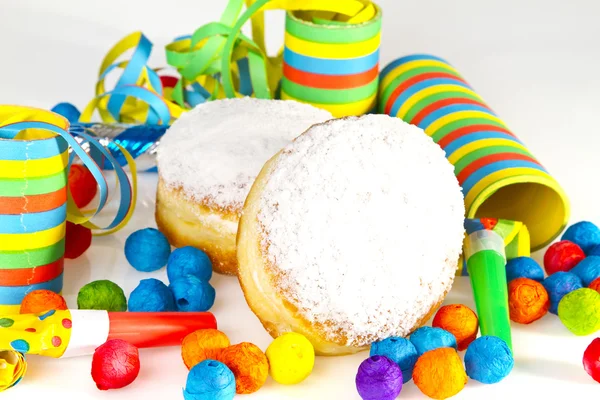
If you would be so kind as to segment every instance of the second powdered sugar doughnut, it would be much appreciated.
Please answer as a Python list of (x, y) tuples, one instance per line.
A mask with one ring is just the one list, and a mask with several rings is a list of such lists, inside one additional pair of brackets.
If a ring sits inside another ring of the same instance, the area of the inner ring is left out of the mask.
[(329, 113), (311, 106), (292, 101), (241, 98), (221, 100), (205, 103), (182, 115), (169, 129), (161, 141), (158, 154), (159, 181), (157, 190), (156, 221), (159, 228), (168, 238), (170, 243), (176, 247), (193, 246), (202, 249), (210, 258), (216, 272), (233, 275), (237, 273), (236, 248), (236, 235), (243, 204), (254, 180), (267, 160), (312, 125), (332, 118)]
[(421, 129), (383, 114), (334, 120), (313, 126), (269, 161), (258, 176), (246, 201), (238, 233), (239, 278), (248, 303), (268, 331), (275, 337), (287, 331), (302, 333), (312, 342), (318, 354), (333, 355), (352, 353), (363, 349), (375, 341), (394, 336), (405, 336), (426, 322), (441, 303), (452, 285), (463, 240), (464, 205), (461, 190), (443, 151)]

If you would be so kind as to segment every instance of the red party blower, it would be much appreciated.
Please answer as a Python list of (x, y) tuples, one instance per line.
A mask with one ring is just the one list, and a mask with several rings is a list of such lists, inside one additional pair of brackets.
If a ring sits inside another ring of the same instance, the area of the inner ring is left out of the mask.
[(108, 316), (109, 320), (109, 329), (108, 340), (115, 339), (122, 339), (140, 348), (160, 347), (181, 345), (182, 341), (188, 334), (200, 329), (217, 329), (217, 320), (212, 313), (204, 312), (161, 312), (157, 313), (137, 312), (109, 312)]
[(217, 322), (213, 314), (206, 312), (110, 312), (98, 310), (52, 310), (45, 313), (0, 316), (0, 321), (4, 321), (0, 343), (0, 349), (11, 349), (29, 354), (35, 354), (57, 358), (81, 356), (94, 354), (95, 349), (111, 339), (119, 339), (124, 340), (139, 348), (170, 346), (179, 346), (186, 335), (200, 329), (216, 329)]

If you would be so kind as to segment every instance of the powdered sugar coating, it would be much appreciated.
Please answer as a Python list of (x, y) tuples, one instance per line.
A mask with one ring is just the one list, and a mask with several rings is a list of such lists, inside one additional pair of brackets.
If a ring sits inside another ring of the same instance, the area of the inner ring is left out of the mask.
[(263, 228), (262, 249), (284, 295), (310, 323), (321, 325), (329, 341), (341, 336), (347, 338), (347, 345), (360, 346), (392, 336), (405, 336), (441, 300), (452, 284), (463, 241), (464, 204), (461, 189), (443, 152), (421, 129), (384, 114), (335, 120), (314, 126), (284, 149), (275, 164), (260, 198), (259, 221)]
[(181, 116), (169, 129), (161, 140), (157, 157), (160, 176), (169, 187), (177, 189), (181, 188), (186, 197), (211, 207), (240, 211), (252, 184), (265, 162), (282, 148), (312, 125), (333, 118), (329, 112), (304, 104), (292, 101), (270, 100), (248, 98), (219, 100), (202, 104)]

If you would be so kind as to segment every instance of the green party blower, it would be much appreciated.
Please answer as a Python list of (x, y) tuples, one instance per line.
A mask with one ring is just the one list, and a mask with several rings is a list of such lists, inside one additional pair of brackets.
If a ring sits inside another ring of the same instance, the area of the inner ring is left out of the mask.
[(468, 273), (470, 277), (480, 325), (481, 334), (499, 337), (504, 340), (512, 351), (511, 330), (508, 305), (508, 292), (507, 288), (505, 246), (504, 239), (497, 233), (491, 230), (481, 229), (479, 224), (470, 224), (470, 220), (466, 220), (465, 225), (467, 233), (464, 249)]

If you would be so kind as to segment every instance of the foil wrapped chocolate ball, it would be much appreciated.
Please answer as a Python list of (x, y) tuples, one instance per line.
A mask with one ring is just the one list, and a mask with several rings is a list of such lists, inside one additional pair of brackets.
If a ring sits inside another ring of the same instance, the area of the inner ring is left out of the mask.
[(581, 280), (583, 285), (587, 287), (596, 279), (600, 277), (600, 256), (588, 256), (574, 267), (571, 272), (577, 275)]
[(137, 287), (132, 291), (129, 298), (128, 305), (129, 311), (134, 312), (172, 312), (177, 310), (173, 294), (165, 284), (161, 281), (156, 279), (151, 278), (147, 279), (141, 280)]
[(523, 277), (531, 279), (540, 282), (544, 279), (544, 271), (536, 261), (530, 257), (518, 257), (507, 261), (506, 267), (507, 283), (517, 278)]
[(482, 336), (474, 341), (467, 349), (464, 360), (467, 374), (470, 378), (485, 384), (492, 384), (497, 383), (504, 379), (512, 371), (514, 364), (514, 359), (511, 351), (506, 343), (500, 338), (493, 336)]
[(431, 398), (442, 400), (453, 396), (457, 394), (463, 389), (467, 382), (467, 376), (462, 362), (455, 349), (446, 347), (429, 351), (420, 356), (415, 366), (413, 373), (413, 379), (416, 385), (422, 393)]
[(462, 304), (452, 304), (440, 308), (433, 319), (432, 326), (443, 329), (453, 334), (456, 339), (458, 351), (463, 351), (476, 339), (479, 327), (479, 322), (476, 313), (468, 307)]
[(355, 379), (357, 390), (363, 400), (394, 400), (401, 392), (403, 383), (402, 372), (400, 368), (395, 362), (384, 356), (373, 356), (361, 362)]
[(561, 239), (570, 241), (576, 244), (587, 254), (595, 247), (600, 244), (600, 228), (591, 222), (587, 221), (581, 221), (571, 226), (566, 230)]
[(417, 350), (419, 356), (428, 351), (443, 347), (451, 347), (457, 350), (457, 344), (456, 339), (452, 333), (440, 328), (424, 326), (411, 333), (410, 340)]
[(600, 338), (595, 338), (586, 349), (583, 356), (583, 365), (585, 370), (596, 382), (600, 383)]
[(509, 309), (510, 319), (515, 322), (523, 324), (529, 324), (543, 317), (547, 312), (550, 306), (550, 302), (548, 294), (546, 290), (542, 284), (536, 281), (526, 278), (517, 278), (509, 283), (508, 289), (509, 303)]
[(218, 359), (220, 352), (229, 346), (230, 342), (227, 336), (221, 331), (214, 329), (201, 329), (187, 335), (182, 342), (182, 358), (188, 370), (203, 361), (209, 359)]
[(544, 266), (548, 275), (561, 271), (566, 272), (570, 271), (573, 268), (581, 261), (585, 258), (585, 254), (581, 248), (576, 244), (566, 240), (564, 240), (553, 244), (549, 247), (544, 256)]
[(286, 385), (292, 385), (300, 383), (310, 375), (313, 369), (315, 361), (315, 353), (314, 348), (308, 339), (299, 333), (289, 332), (278, 337), (270, 344), (265, 353), (269, 362), (269, 369), (271, 377), (278, 383)]
[(226, 365), (234, 373), (236, 382), (236, 392), (239, 394), (250, 394), (259, 390), (265, 383), (267, 379), (269, 371), (268, 359), (264, 353), (255, 344), (244, 342), (239, 344), (225, 348), (218, 355), (218, 360)]
[(581, 280), (578, 276), (571, 272), (563, 272), (562, 271), (551, 275), (541, 282), (548, 293), (550, 300), (550, 306), (549, 311), (554, 314), (557, 314), (558, 310), (558, 305), (565, 295), (573, 291), (583, 287)]
[(139, 353), (137, 347), (125, 341), (118, 339), (114, 339), (108, 341), (95, 350), (92, 360), (92, 368), (91, 375), (99, 390), (120, 389), (132, 383), (138, 376), (140, 369)]
[(220, 362), (215, 360), (205, 360), (191, 369), (188, 375), (186, 386), (183, 392), (184, 400), (230, 400), (234, 399), (236, 392), (236, 387), (234, 374), (227, 366)]
[(563, 324), (572, 332), (576, 335), (583, 336), (597, 332), (600, 328), (600, 293), (594, 290), (587, 288), (581, 288), (565, 295), (560, 302), (558, 306), (558, 315)]

